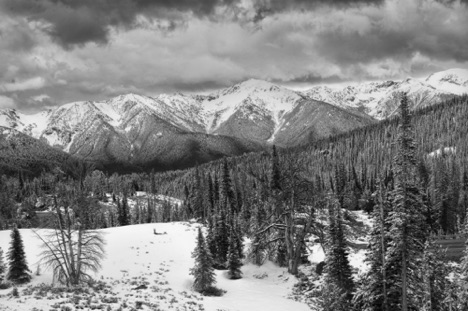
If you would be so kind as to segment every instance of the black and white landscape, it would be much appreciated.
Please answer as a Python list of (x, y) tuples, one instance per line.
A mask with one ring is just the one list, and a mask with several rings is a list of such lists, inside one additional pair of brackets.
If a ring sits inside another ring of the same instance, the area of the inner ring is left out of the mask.
[(466, 254), (468, 197), (468, 4), (467, 0), (292, 1), (260, 0), (165, 1), (111, 0), (42, 1), (0, 0), (0, 310), (327, 310), (467, 310), (468, 258)]

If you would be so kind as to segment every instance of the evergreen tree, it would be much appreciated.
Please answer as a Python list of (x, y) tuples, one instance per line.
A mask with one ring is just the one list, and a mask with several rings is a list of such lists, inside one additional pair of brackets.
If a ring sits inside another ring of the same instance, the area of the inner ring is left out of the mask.
[(328, 203), (329, 220), (328, 239), (328, 249), (326, 255), (326, 281), (334, 284), (341, 294), (341, 299), (344, 299), (343, 303), (350, 305), (354, 288), (351, 267), (348, 258), (348, 252), (345, 238), (343, 228), (341, 211), (337, 202), (332, 201)]
[(27, 265), (22, 238), (19, 231), (17, 227), (13, 227), (11, 234), (11, 243), (9, 251), (7, 257), (9, 264), (9, 268), (6, 276), (7, 280), (11, 281), (15, 283), (25, 283), (31, 280), (30, 270)]
[(196, 165), (194, 175), (195, 173), (195, 182), (191, 190), (189, 197), (190, 206), (192, 210), (193, 215), (190, 215), (191, 217), (200, 218), (203, 220), (205, 219), (206, 215), (203, 204), (203, 191), (201, 182), (201, 178), (198, 166), (197, 167)]
[(228, 220), (225, 212), (222, 208), (216, 218), (216, 223), (214, 229), (214, 233), (213, 235), (216, 252), (214, 255), (214, 267), (218, 269), (225, 269), (226, 267), (228, 251), (229, 251), (229, 235), (230, 229), (229, 231)]
[(215, 256), (217, 250), (216, 249), (217, 246), (216, 241), (216, 235), (215, 228), (216, 228), (214, 225), (216, 215), (214, 215), (209, 219), (208, 220), (208, 230), (206, 240), (207, 246), (209, 250), (213, 257)]
[(228, 265), (229, 275), (230, 279), (237, 279), (241, 278), (242, 273), (240, 268), (242, 265), (241, 259), (239, 255), (239, 240), (235, 231), (233, 227), (231, 227), (230, 234), (229, 244), (228, 259)]
[(262, 228), (262, 223), (266, 216), (262, 205), (259, 203), (255, 206), (254, 217), (252, 224), (252, 229), (253, 235), (249, 257), (250, 261), (257, 265), (262, 265), (265, 259), (265, 249), (266, 251), (265, 239), (262, 234), (259, 233)]
[(221, 195), (220, 196), (220, 206), (225, 208), (231, 214), (236, 214), (240, 211), (237, 210), (237, 203), (231, 177), (229, 171), (228, 163), (226, 158), (224, 158), (222, 166), (222, 176), (220, 188)]
[(146, 217), (146, 223), (151, 223), (153, 220), (153, 210), (152, 201), (150, 200), (150, 196), (148, 196), (147, 199)]
[[(402, 94), (400, 107), (401, 113), (399, 131), (397, 141), (397, 152), (394, 161), (395, 188), (392, 193), (393, 198), (392, 207), (387, 222), (390, 226), (389, 233), (389, 245), (386, 258), (386, 271), (388, 283), (388, 294), (389, 310), (406, 310), (418, 308), (416, 298), (419, 291), (420, 280), (418, 276), (418, 261), (422, 256), (426, 234), (426, 223), (423, 213), (425, 209), (422, 199), (422, 195), (417, 183), (416, 172), (415, 147), (408, 104), (407, 94)], [(409, 291), (413, 295), (408, 295)]]
[(194, 282), (193, 287), (195, 291), (203, 293), (210, 289), (216, 282), (215, 275), (213, 267), (213, 260), (211, 255), (205, 242), (205, 239), (201, 230), (201, 228), (198, 229), (197, 244), (192, 256), (195, 260), (195, 266), (190, 270), (190, 274), (194, 276)]
[[(443, 302), (451, 308), (448, 310), (468, 310), (468, 240), (465, 245), (464, 255), (459, 266), (456, 276), (451, 285), (447, 291), (446, 300)], [(468, 233), (468, 226), (465, 226), (465, 233)]]
[(445, 254), (442, 250), (437, 248), (433, 243), (426, 242), (420, 272), (421, 274), (420, 278), (422, 281), (422, 289), (419, 302), (420, 310), (435, 311), (440, 311), (449, 310), (449, 309), (445, 302), (448, 288), (449, 288), (449, 282), (447, 278), (449, 274), (449, 270), (446, 264)]
[(277, 150), (275, 145), (273, 145), (271, 158), (271, 162), (270, 183), (270, 190), (273, 192), (281, 190), (281, 183), (280, 179), (281, 179), (279, 164), (279, 160)]
[(118, 214), (118, 221), (120, 226), (126, 226), (130, 224), (128, 204), (126, 195), (125, 195), (119, 204), (119, 200), (117, 204)]
[(322, 285), (320, 290), (321, 294), (317, 302), (317, 303), (321, 310), (326, 311), (347, 311), (352, 310), (348, 298), (347, 293), (342, 290), (336, 283), (332, 276), (325, 272), (323, 279)]
[(1, 247), (0, 249), (0, 284), (3, 283), (4, 277), (4, 276), (6, 269), (5, 264), (3, 260), (3, 251)]

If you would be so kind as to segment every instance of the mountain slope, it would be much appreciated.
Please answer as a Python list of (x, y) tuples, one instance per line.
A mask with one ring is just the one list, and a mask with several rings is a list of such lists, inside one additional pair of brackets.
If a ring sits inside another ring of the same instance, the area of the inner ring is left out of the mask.
[(340, 89), (334, 89), (324, 86), (316, 86), (304, 92), (305, 95), (317, 100), (325, 101), (339, 107), (353, 110), (357, 109), (364, 112), (377, 119), (383, 119), (395, 115), (397, 106), (397, 101), (394, 96), (400, 92), (406, 92), (412, 104), (411, 109), (423, 108), (443, 101), (453, 96), (468, 93), (468, 70), (464, 69), (452, 69), (446, 71), (435, 73), (431, 75), (423, 81), (419, 81), (415, 79), (409, 78), (402, 81), (368, 82), (354, 86), (350, 86)]
[[(206, 112), (207, 120), (207, 133), (222, 134), (264, 143), (271, 143), (287, 147), (299, 145), (309, 142), (311, 137), (316, 138), (326, 137), (335, 132), (338, 133), (369, 124), (374, 121), (366, 116), (353, 114), (352, 112), (338, 110), (330, 105), (311, 100), (302, 94), (264, 81), (252, 79), (213, 94), (203, 99), (201, 105)], [(313, 136), (303, 134), (313, 132)], [(312, 109), (316, 114), (309, 114)], [(342, 127), (342, 123), (347, 125)]]
[(468, 70), (460, 69), (449, 69), (449, 70), (438, 72), (431, 75), (425, 80), (426, 83), (438, 89), (448, 92), (460, 95), (468, 93)]
[(371, 123), (371, 118), (343, 110), (327, 104), (311, 100), (299, 93), (261, 80), (249, 80), (208, 95), (160, 95), (155, 98), (133, 94), (122, 95), (105, 101), (95, 102), (86, 101), (70, 103), (51, 110), (28, 116), (11, 109), (0, 111), (0, 125), (15, 129), (38, 139), (58, 149), (81, 158), (98, 162), (109, 168), (117, 168), (121, 170), (137, 170), (151, 167), (160, 170), (177, 169), (227, 156), (237, 155), (247, 152), (260, 150), (270, 144), (278, 144), (285, 147), (305, 144), (312, 138), (316, 139), (325, 137)]
[(47, 144), (13, 129), (0, 126), (0, 174), (16, 174), (22, 172), (28, 175), (35, 175), (43, 171), (51, 171), (56, 169), (67, 170), (66, 164), (76, 161), (72, 156), (64, 152), (51, 147)]

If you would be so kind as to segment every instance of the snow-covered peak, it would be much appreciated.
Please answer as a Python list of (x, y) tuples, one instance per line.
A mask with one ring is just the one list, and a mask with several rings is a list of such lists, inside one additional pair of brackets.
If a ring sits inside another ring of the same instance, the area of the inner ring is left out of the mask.
[(51, 112), (50, 110), (46, 110), (35, 114), (24, 114), (14, 109), (5, 109), (0, 111), (0, 125), (5, 127), (12, 128), (25, 133), (33, 137), (38, 138), (47, 126), (47, 122)]
[(402, 92), (407, 93), (413, 103), (412, 109), (423, 107), (439, 102), (448, 96), (468, 92), (468, 70), (460, 69), (454, 69), (436, 73), (432, 75), (424, 81), (421, 81), (410, 77), (400, 81), (388, 81), (366, 82), (357, 85), (345, 87), (341, 89), (333, 89), (321, 86), (315, 86), (303, 93), (313, 99), (324, 101), (337, 106), (345, 108), (357, 108), (378, 119), (386, 118), (394, 114), (396, 110), (395, 94)]
[(131, 102), (136, 102), (145, 103), (152, 100), (151, 98), (146, 96), (140, 95), (133, 93), (130, 93), (126, 94), (120, 95), (109, 100), (110, 103), (119, 102), (124, 102), (122, 103)]
[(457, 94), (461, 94), (468, 93), (468, 69), (455, 68), (435, 73), (430, 75), (425, 81), (428, 84), (436, 88), (452, 93)]
[(301, 97), (298, 93), (280, 86), (261, 80), (251, 79), (248, 80), (210, 95), (207, 100), (204, 101), (203, 106), (206, 111), (211, 112), (216, 112), (227, 109), (234, 109), (246, 103), (254, 104), (271, 111), (288, 111), (292, 109), (293, 103), (300, 99)]
[(287, 95), (296, 94), (295, 92), (286, 88), (279, 86), (267, 81), (256, 79), (250, 79), (232, 86), (214, 93), (213, 96), (226, 96), (232, 94), (236, 94), (247, 97), (248, 95), (267, 93), (269, 94), (274, 93), (287, 93)]
[(272, 118), (278, 123), (282, 116), (293, 109), (296, 105), (298, 100), (302, 98), (297, 92), (288, 89), (265, 81), (255, 79), (251, 79), (214, 93), (210, 95), (202, 102), (203, 108), (208, 117), (207, 127), (207, 131), (210, 132), (217, 129), (221, 124), (227, 120), (240, 109), (245, 109), (249, 107), (256, 111), (261, 111)]

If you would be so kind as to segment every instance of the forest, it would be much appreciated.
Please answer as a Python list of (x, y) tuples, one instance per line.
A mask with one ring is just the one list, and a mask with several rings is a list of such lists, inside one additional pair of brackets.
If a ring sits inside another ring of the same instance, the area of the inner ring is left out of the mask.
[[(35, 175), (6, 171), (0, 176), (0, 229), (45, 227), (54, 225), (47, 222), (47, 212), (53, 207), (68, 206), (77, 214), (86, 230), (135, 224), (195, 220), (207, 227), (206, 244), (212, 256), (212, 268), (229, 270), (233, 278), (240, 278), (239, 267), (241, 260), (261, 265), (269, 259), (301, 279), (303, 295), (310, 295), (310, 300), (322, 310), (468, 310), (468, 255), (461, 258), (457, 264), (450, 265), (444, 253), (433, 241), (440, 235), (464, 235), (467, 229), (468, 185), (468, 95), (459, 96), (439, 104), (415, 111), (409, 111), (407, 97), (402, 94), (399, 116), (343, 134), (319, 140), (297, 148), (285, 149), (272, 146), (270, 152), (260, 152), (219, 160), (179, 171), (135, 173), (119, 175), (97, 170), (92, 163), (73, 161), (68, 163), (68, 171), (56, 168)], [(366, 261), (370, 268), (365, 274), (355, 275), (350, 266), (348, 258), (349, 248), (348, 237), (351, 220), (350, 211), (363, 210), (373, 221), (372, 230), (368, 234)], [(308, 244), (312, 238), (324, 248), (326, 257), (322, 267), (315, 267), (322, 284), (314, 287), (313, 282), (300, 268), (307, 263)], [(129, 201), (143, 191), (147, 193), (146, 202), (130, 206)], [(244, 237), (252, 241), (249, 252), (243, 250)], [(179, 198), (183, 203), (177, 206), (165, 198)]]

